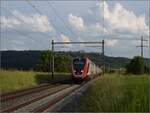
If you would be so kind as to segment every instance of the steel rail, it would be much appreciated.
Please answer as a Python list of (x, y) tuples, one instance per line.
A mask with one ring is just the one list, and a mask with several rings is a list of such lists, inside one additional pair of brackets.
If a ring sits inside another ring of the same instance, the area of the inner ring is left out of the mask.
[(51, 101), (49, 101), (43, 105), (37, 108), (30, 112), (36, 113), (39, 112), (43, 112), (49, 108), (53, 105), (55, 104), (66, 97), (73, 92), (81, 87), (81, 86), (82, 85), (78, 86), (66, 92), (65, 92), (61, 95), (57, 97), (57, 96)]
[(69, 87), (70, 86), (66, 86), (66, 87), (61, 88), (55, 91), (49, 92), (47, 94), (43, 94), (41, 97), (41, 95), (37, 97), (35, 97), (25, 102), (23, 102), (19, 104), (12, 106), (8, 108), (4, 109), (1, 110), (2, 113), (9, 112), (14, 112), (14, 111), (27, 105), (39, 100), (48, 96), (56, 93), (60, 91)]
[(42, 86), (29, 89), (22, 91), (16, 92), (18, 93), (14, 93), (7, 95), (3, 95), (1, 98), (1, 102), (8, 101), (8, 100), (17, 98), (23, 96), (30, 94), (35, 93), (39, 91), (45, 90), (51, 88), (58, 86), (60, 84), (52, 85), (49, 84), (49, 85)]
[[(36, 92), (37, 89), (37, 92), (39, 88), (44, 89), (42, 90), (46, 89), (47, 86), (49, 89), (50, 85), (51, 87), (55, 86), (54, 87), (59, 84), (60, 84), (65, 80), (61, 80), (59, 81), (53, 82), (50, 84), (48, 83), (44, 84), (29, 88), (27, 88), (20, 90), (12, 92), (5, 93), (1, 94), (1, 102), (5, 101), (9, 99), (14, 98), (17, 96), (19, 96), (17, 97), (23, 96), (27, 94), (29, 94), (33, 92)], [(68, 80), (67, 78), (66, 80)]]
[(43, 84), (33, 87), (23, 89), (11, 92), (3, 93), (1, 94), (1, 98), (6, 97), (4, 96), (9, 96), (10, 95), (19, 93), (25, 91), (32, 89), (33, 89), (45, 86), (50, 85), (48, 84)]

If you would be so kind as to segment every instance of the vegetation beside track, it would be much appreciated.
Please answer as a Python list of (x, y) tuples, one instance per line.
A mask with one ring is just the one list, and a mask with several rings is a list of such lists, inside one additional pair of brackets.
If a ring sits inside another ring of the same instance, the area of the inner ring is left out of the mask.
[(106, 75), (100, 77), (100, 79), (93, 84), (86, 95), (81, 99), (81, 104), (79, 105), (79, 109), (77, 109), (77, 111), (84, 112), (148, 112), (149, 110), (150, 103), (149, 102), (149, 87), (150, 81), (149, 83), (150, 77), (146, 75), (138, 76), (133, 75), (131, 76), (127, 75), (123, 76), (122, 75), (110, 74), (111, 75), (106, 74)]
[(1, 92), (8, 92), (18, 90), (25, 88), (36, 86), (43, 83), (50, 83), (58, 81), (63, 80), (70, 78), (70, 74), (68, 73), (56, 73), (55, 77), (54, 78), (54, 79), (51, 78), (51, 74), (49, 73), (38, 72), (28, 71), (12, 71), (0, 70), (0, 85), (1, 83), (0, 88)]

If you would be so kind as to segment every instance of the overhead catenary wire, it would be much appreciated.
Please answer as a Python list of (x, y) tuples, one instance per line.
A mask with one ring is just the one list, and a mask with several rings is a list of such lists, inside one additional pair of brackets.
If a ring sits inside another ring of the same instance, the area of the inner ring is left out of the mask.
[[(39, 42), (35, 44), (37, 44), (41, 46), (42, 48), (41, 42), (36, 40), (32, 39), (33, 38), (28, 36), (22, 32), (19, 31), (15, 29), (12, 31), (14, 31), (18, 34), (26, 38), (27, 40), (27, 38), (33, 41), (34, 42)], [(44, 44), (44, 43), (43, 42), (43, 44)]]
[[(27, 23), (22, 19), (18, 17), (9, 10), (7, 8), (3, 7), (2, 7), (5, 11), (12, 15), (17, 19), (22, 22), (22, 23), (26, 25)], [(42, 36), (45, 34), (40, 34)]]
[[(111, 38), (111, 39), (117, 39), (117, 40), (141, 40), (141, 39), (138, 38), (134, 38), (132, 37), (132, 38), (119, 38), (118, 35), (115, 35), (116, 37), (115, 38)], [(105, 22), (104, 21), (105, 21), (105, 17), (104, 17), (105, 12), (104, 11), (105, 11), (104, 0), (103, 0), (102, 9), (103, 10), (103, 31), (105, 33), (105, 24), (104, 24)], [(143, 57), (143, 47), (145, 47), (145, 46), (142, 45), (140, 46), (142, 49), (141, 49), (141, 55)], [(145, 39), (142, 37), (142, 41), (141, 41), (143, 43), (144, 41), (148, 41), (147, 39)], [(112, 33), (111, 34), (112, 34)], [(146, 37), (146, 36), (145, 36)], [(107, 40), (106, 40), (107, 41)], [(147, 47), (147, 46), (146, 47)]]
[[(124, 40), (134, 40), (132, 41), (136, 40), (137, 40), (137, 41), (142, 39), (134, 37), (132, 38), (111, 38), (111, 39)], [(143, 41), (149, 41), (147, 39), (143, 39)], [(109, 38), (108, 39), (109, 41)]]
[[(40, 12), (42, 11), (38, 11), (40, 10), (28, 0), (26, 0), (29, 5), (33, 8), (34, 8), (35, 11), (42, 15), (44, 15)], [(57, 32), (61, 34), (64, 34), (62, 31), (53, 24), (54, 28), (57, 28)], [(46, 25), (45, 22), (44, 24)]]
[[(102, 20), (103, 24), (102, 24), (104, 35), (105, 33), (105, 6), (104, 2), (106, 1), (102, 0), (102, 9), (103, 15)], [(112, 39), (125, 40), (142, 40), (139, 38), (130, 38), (122, 39), (124, 38), (119, 38), (119, 35), (117, 34), (118, 35), (114, 34), (110, 33), (110, 30), (109, 32), (108, 30), (109, 34), (111, 34), (111, 37), (114, 35), (116, 37), (114, 38), (109, 38), (107, 39)], [(143, 41), (147, 41), (147, 39), (143, 39)], [(145, 37), (148, 37), (146, 36), (142, 35)], [(104, 38), (103, 37), (103, 39), (104, 39)]]
[[(14, 29), (15, 32), (31, 40), (35, 42), (39, 42), (37, 43), (41, 45), (42, 42), (37, 40), (31, 39), (34, 38), (30, 36), (27, 34), (23, 34), (25, 33), (18, 31), (20, 30), (16, 30)], [(7, 12), (17, 19), (18, 20), (24, 24), (26, 24), (26, 22), (23, 22), (25, 21), (21, 19), (15, 15), (10, 11), (6, 8), (4, 7), (0, 7), (2, 8)], [(43, 44), (44, 44), (44, 43), (43, 42)]]
[[(65, 34), (61, 31), (61, 29), (55, 26), (55, 24), (53, 24), (54, 28), (57, 29), (57, 31), (59, 34)], [(49, 4), (48, 4), (49, 5)], [(50, 7), (50, 6), (49, 7)], [(50, 13), (49, 13), (50, 14)], [(49, 16), (50, 16), (50, 15)]]
[[(43, 15), (43, 13), (41, 13), (41, 12), (35, 5), (30, 2), (30, 0), (26, 0), (27, 4), (29, 4), (29, 6), (31, 6), (38, 14)], [(47, 25), (43, 20), (42, 22), (46, 27)], [(49, 30), (50, 30), (50, 29), (49, 28)], [(45, 34), (44, 33), (44, 35), (45, 35)], [(47, 36), (47, 35), (46, 34), (46, 36)], [(49, 36), (48, 35), (48, 37), (49, 37)]]
[(61, 21), (64, 25), (64, 26), (69, 32), (77, 37), (80, 37), (75, 34), (77, 33), (74, 33), (66, 23), (64, 20), (59, 14), (53, 6), (48, 0), (47, 2), (49, 7), (53, 10), (55, 14)]
[[(35, 11), (41, 15), (43, 15), (43, 13), (34, 5), (29, 1), (31, 0), (26, 0), (26, 1)], [(46, 27), (47, 25), (47, 23), (46, 25), (44, 21), (43, 23)], [(60, 34), (64, 34), (60, 31), (58, 31), (62, 33)]]
[[(32, 39), (33, 38), (27, 35), (22, 32), (21, 32), (18, 30), (14, 29), (13, 31), (14, 31), (18, 34), (26, 38), (27, 39), (29, 39), (33, 41), (34, 42), (38, 42), (36, 44), (40, 45), (42, 47), (41, 41), (39, 41)], [(43, 42), (43, 44), (44, 44), (44, 43)]]

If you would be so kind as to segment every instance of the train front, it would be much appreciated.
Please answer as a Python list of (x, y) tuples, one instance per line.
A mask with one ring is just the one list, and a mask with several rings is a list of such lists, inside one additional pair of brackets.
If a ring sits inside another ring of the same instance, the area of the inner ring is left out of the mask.
[(76, 58), (73, 60), (72, 67), (72, 78), (75, 80), (83, 80), (84, 79), (83, 76), (84, 71), (84, 67), (86, 63), (86, 59), (84, 58)]

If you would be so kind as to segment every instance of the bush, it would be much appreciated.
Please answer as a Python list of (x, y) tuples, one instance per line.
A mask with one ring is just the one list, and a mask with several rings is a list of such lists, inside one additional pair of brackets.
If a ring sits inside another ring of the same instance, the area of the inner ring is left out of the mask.
[(146, 73), (150, 73), (149, 72), (150, 67), (149, 69), (148, 66), (145, 66), (144, 68), (144, 72)]
[(143, 74), (144, 73), (144, 69), (145, 65), (144, 67), (144, 62), (143, 58), (139, 56), (135, 56), (130, 62), (127, 66), (126, 69), (127, 67), (127, 73), (138, 74)]

